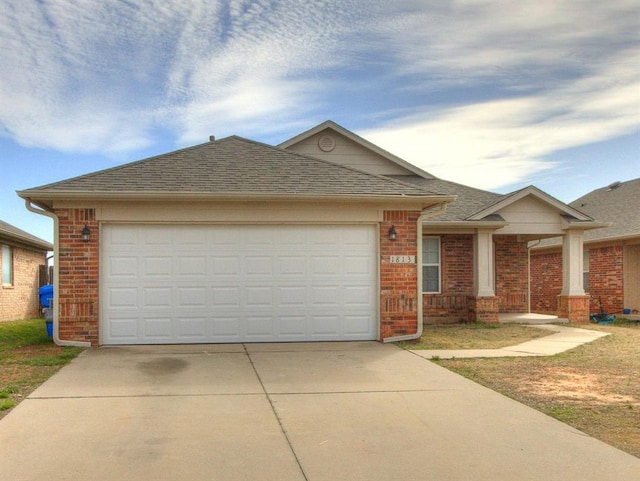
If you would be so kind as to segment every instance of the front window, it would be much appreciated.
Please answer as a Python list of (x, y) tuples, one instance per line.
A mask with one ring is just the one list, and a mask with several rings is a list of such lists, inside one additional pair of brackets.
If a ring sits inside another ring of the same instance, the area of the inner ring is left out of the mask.
[(2, 249), (2, 284), (9, 286), (13, 285), (13, 255), (12, 248), (3, 244)]
[(590, 258), (590, 254), (588, 250), (584, 250), (583, 253), (583, 288), (585, 292), (589, 292), (589, 273), (590, 269), (589, 264)]
[(441, 287), (441, 266), (440, 241), (440, 237), (423, 237), (422, 258), (422, 272), (423, 278), (422, 280), (424, 293), (440, 293)]

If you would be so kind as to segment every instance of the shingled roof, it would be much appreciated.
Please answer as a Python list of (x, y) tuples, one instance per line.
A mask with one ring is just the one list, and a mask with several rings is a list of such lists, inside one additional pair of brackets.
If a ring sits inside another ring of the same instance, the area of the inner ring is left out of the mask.
[(597, 241), (609, 239), (617, 239), (631, 237), (640, 237), (640, 178), (623, 182), (617, 182), (591, 192), (573, 201), (569, 205), (589, 215), (599, 221), (610, 222), (611, 226), (585, 232), (585, 241)]
[(463, 222), (471, 215), (504, 198), (504, 195), (478, 189), (442, 179), (434, 178), (424, 178), (416, 176), (392, 176), (395, 178), (415, 185), (427, 190), (436, 192), (447, 195), (457, 195), (457, 201), (447, 205), (447, 210), (442, 214), (437, 216), (436, 220), (442, 222)]
[(316, 158), (299, 154), (236, 136), (226, 138), (160, 155), (109, 169), (18, 192), (21, 197), (35, 199), (60, 198), (65, 195), (76, 196), (98, 197), (102, 194), (109, 195), (170, 195), (199, 194), (213, 196), (271, 195), (276, 196), (364, 196), (421, 197), (439, 195), (422, 187), (386, 177), (371, 174)]
[(4, 221), (0, 220), (0, 243), (5, 243), (13, 245), (17, 245), (41, 251), (52, 251), (54, 246), (50, 243), (12, 225)]
[[(635, 237), (640, 237), (640, 216), (638, 212), (640, 204), (640, 178), (623, 182), (617, 182), (595, 190), (577, 199), (568, 205), (588, 215), (597, 221), (611, 224), (607, 227), (584, 231), (584, 242), (595, 242), (611, 240), (620, 240)], [(540, 248), (556, 246), (561, 244), (561, 238), (543, 239), (535, 248)]]

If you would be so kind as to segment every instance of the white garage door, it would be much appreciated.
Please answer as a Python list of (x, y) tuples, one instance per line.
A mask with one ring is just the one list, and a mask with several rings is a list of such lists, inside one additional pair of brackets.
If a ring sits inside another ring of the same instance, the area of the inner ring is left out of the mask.
[(377, 339), (377, 275), (375, 226), (229, 226), (103, 225), (101, 248), (101, 344), (143, 344), (363, 340)]

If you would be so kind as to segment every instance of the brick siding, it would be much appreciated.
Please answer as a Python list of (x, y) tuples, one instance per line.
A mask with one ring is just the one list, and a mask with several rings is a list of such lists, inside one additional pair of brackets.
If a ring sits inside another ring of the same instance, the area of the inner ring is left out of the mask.
[(475, 299), (473, 295), (474, 286), (473, 271), (473, 235), (441, 235), (441, 258), (442, 292), (438, 294), (423, 294), (424, 322), (428, 324), (477, 321), (482, 322), (497, 322), (497, 313), (525, 312), (528, 310), (527, 294), (527, 279), (528, 275), (527, 258), (527, 246), (525, 242), (518, 242), (517, 236), (494, 236), (495, 256), (496, 297)]
[(424, 323), (431, 324), (453, 322), (467, 322), (469, 315), (469, 300), (473, 293), (473, 235), (441, 235), (441, 294), (423, 294), (423, 307)]
[[(389, 258), (393, 255), (417, 255), (417, 222), (420, 212), (406, 211), (385, 211), (383, 215), (383, 221), (380, 226), (380, 317), (381, 321), (380, 332), (380, 339), (416, 333), (417, 328), (417, 264), (391, 264)], [(388, 237), (388, 231), (391, 226), (395, 227), (397, 235), (396, 241), (390, 241)]]
[(562, 289), (563, 278), (562, 267), (562, 252), (541, 252), (531, 251), (531, 310), (534, 312), (553, 315), (557, 314), (558, 306), (558, 296)]
[[(46, 253), (41, 251), (35, 251), (18, 247), (12, 247), (13, 261), (13, 285), (0, 287), (0, 321), (6, 321), (33, 318), (41, 316), (38, 292), (39, 286), (39, 267), (46, 264)], [(0, 272), (2, 265), (2, 260), (0, 255)]]
[(600, 301), (601, 299), (604, 311), (610, 313), (621, 313), (624, 307), (624, 262), (624, 249), (622, 245), (611, 246), (589, 249), (589, 293), (591, 297), (590, 312), (600, 312)]
[[(589, 252), (589, 286), (586, 293), (591, 297), (588, 309), (590, 313), (600, 312), (600, 298), (602, 302), (602, 308), (609, 313), (621, 312), (623, 308), (624, 293), (623, 256), (624, 248), (620, 245), (614, 245), (589, 248), (585, 247)], [(536, 312), (556, 314), (559, 308), (558, 299), (562, 289), (562, 251), (544, 252), (537, 252), (533, 251), (531, 255), (531, 268), (532, 280), (531, 284), (532, 296), (532, 310)]]
[(518, 242), (517, 236), (506, 236), (494, 236), (495, 256), (495, 292), (498, 299), (498, 312), (503, 313), (509, 313), (528, 312), (528, 301), (527, 297), (528, 287), (528, 279), (527, 242)]
[[(59, 336), (62, 340), (87, 341), (96, 346), (98, 342), (98, 321), (99, 317), (98, 302), (99, 268), (99, 226), (95, 219), (95, 209), (65, 209), (56, 211), (59, 221), (59, 251), (58, 266), (59, 310), (58, 314)], [(81, 232), (86, 224), (91, 231), (91, 236), (88, 242), (83, 241)]]

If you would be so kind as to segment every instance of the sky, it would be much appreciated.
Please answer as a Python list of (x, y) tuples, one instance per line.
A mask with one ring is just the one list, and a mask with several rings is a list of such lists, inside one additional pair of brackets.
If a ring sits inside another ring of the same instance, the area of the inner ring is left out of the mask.
[(640, 177), (640, 0), (264, 0), (0, 0), (0, 215), (0, 219), (48, 241), (54, 241), (51, 219), (29, 212), (15, 192), (208, 141), (210, 134), (218, 138), (234, 135), (276, 145), (328, 119), (441, 178), (502, 194), (531, 184), (567, 203), (599, 187)]

